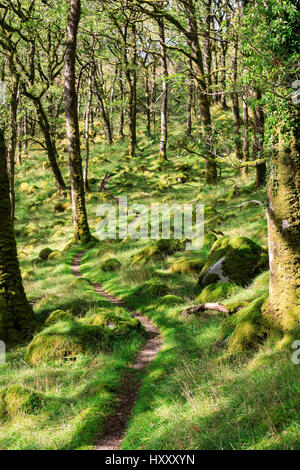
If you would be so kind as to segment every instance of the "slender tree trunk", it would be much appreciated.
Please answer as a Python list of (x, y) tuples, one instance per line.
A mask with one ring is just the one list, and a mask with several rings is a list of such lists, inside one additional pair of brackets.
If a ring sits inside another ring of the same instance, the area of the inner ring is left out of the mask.
[(124, 108), (123, 104), (124, 100), (124, 88), (123, 81), (122, 70), (120, 66), (119, 77), (119, 81), (120, 97), (121, 105), (120, 114), (119, 133), (119, 138), (123, 140), (124, 138)]
[(151, 131), (151, 99), (150, 94), (149, 75), (149, 69), (146, 65), (145, 70), (145, 89), (146, 109), (146, 131), (147, 135), (150, 135)]
[(14, 225), (15, 213), (15, 158), (17, 143), (17, 114), (19, 94), (19, 78), (16, 74), (12, 74), (12, 88), (10, 106), (10, 135), (8, 149), (8, 156), (7, 161), (9, 181), (10, 194), (11, 206), (11, 216), (12, 222)]
[(153, 131), (155, 134), (156, 120), (156, 116), (155, 107), (157, 96), (156, 76), (156, 66), (155, 59), (153, 63), (152, 76), (152, 90), (151, 95), (152, 117)]
[(204, 43), (204, 60), (206, 79), (207, 84), (208, 100), (212, 101), (211, 93), (212, 89), (211, 64), (212, 66), (212, 55), (211, 32), (211, 0), (207, 0), (205, 4), (205, 20)]
[(291, 111), (290, 121), (293, 125), (292, 139), (282, 131), (279, 136), (278, 151), (272, 155), (271, 160), (268, 193), (268, 228), (270, 271), (270, 294), (266, 313), (268, 318), (277, 323), (287, 334), (286, 338), (287, 344), (293, 339), (299, 339), (300, 309), (300, 178), (300, 116), (299, 107), (290, 105)]
[(33, 332), (34, 326), (34, 314), (25, 294), (20, 271), (15, 236), (11, 216), (11, 206), (9, 192), (9, 184), (6, 161), (6, 151), (3, 131), (0, 129), (0, 340), (7, 342), (19, 342), (23, 340)]
[(237, 91), (237, 64), (238, 42), (236, 38), (234, 46), (232, 64), (232, 84), (233, 88), (232, 97), (233, 121), (234, 125), (234, 134), (235, 148), (236, 158), (240, 161), (242, 161), (243, 155), (242, 148), (242, 144), (240, 132), (240, 122), (239, 99)]
[(222, 42), (221, 45), (222, 54), (221, 55), (221, 66), (222, 68), (221, 77), (222, 93), (221, 98), (221, 105), (223, 110), (227, 110), (229, 109), (226, 101), (226, 58), (228, 46), (225, 42)]
[[(253, 147), (253, 160), (264, 158), (264, 126), (265, 120), (264, 115), (264, 111), (260, 102), (262, 96), (260, 90), (256, 89), (254, 92), (254, 96), (258, 104), (254, 107), (254, 113), (255, 139)], [(257, 187), (264, 186), (266, 183), (266, 163), (263, 162), (256, 165), (256, 178), (254, 186)]]
[(75, 82), (75, 70), (77, 39), (78, 27), (80, 19), (80, 9), (81, 7), (80, 0), (70, 0), (67, 27), (67, 39), (65, 64), (65, 100), (69, 163), (70, 170), (72, 203), (74, 234), (74, 240), (86, 242), (91, 239), (86, 210), (81, 157), (80, 146), (80, 138), (77, 107), (77, 98)]
[(131, 63), (130, 67), (127, 61), (127, 69), (126, 74), (129, 87), (128, 118), (129, 116), (129, 140), (130, 138), (129, 152), (132, 157), (136, 155), (137, 140), (136, 127), (137, 105), (137, 83), (136, 58), (136, 27), (134, 23), (132, 26), (132, 33), (131, 38), (132, 42), (131, 53)]
[(161, 53), (162, 79), (162, 94), (161, 117), (161, 134), (160, 145), (159, 160), (167, 160), (167, 149), (168, 127), (167, 115), (168, 105), (168, 75), (167, 58), (165, 42), (165, 31), (163, 19), (158, 20), (159, 30), (159, 37)]
[(189, 65), (190, 71), (188, 84), (187, 97), (187, 112), (186, 131), (186, 135), (191, 138), (192, 132), (192, 117), (193, 97), (193, 93), (194, 89), (193, 84), (192, 69), (192, 65), (191, 61), (189, 61)]
[(197, 21), (194, 6), (192, 0), (186, 0), (186, 11), (188, 20), (191, 39), (190, 44), (191, 54), (194, 58), (193, 62), (194, 68), (194, 73), (197, 78), (196, 83), (199, 93), (199, 103), (201, 122), (202, 132), (205, 146), (207, 150), (205, 152), (207, 156), (206, 163), (206, 183), (213, 184), (217, 182), (217, 166), (214, 160), (213, 147), (212, 129), (210, 107), (209, 101), (207, 97), (207, 88), (204, 76), (204, 71), (202, 53), (199, 43)]
[[(243, 162), (245, 162), (249, 161), (249, 117), (248, 113), (247, 96), (247, 90), (245, 87), (243, 95), (243, 126), (244, 131), (243, 138)], [(248, 173), (248, 167), (246, 166), (242, 168), (241, 173), (244, 178)]]
[(86, 192), (89, 191), (88, 178), (88, 171), (89, 161), (90, 147), (89, 143), (90, 135), (90, 116), (91, 112), (92, 94), (92, 67), (91, 64), (89, 68), (88, 81), (88, 98), (86, 110), (85, 125), (85, 146), (86, 154), (85, 152), (84, 171), (84, 187)]

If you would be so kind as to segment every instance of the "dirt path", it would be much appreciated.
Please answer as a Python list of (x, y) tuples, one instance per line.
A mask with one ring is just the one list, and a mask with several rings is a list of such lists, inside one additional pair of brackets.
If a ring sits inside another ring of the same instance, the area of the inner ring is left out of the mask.
[[(118, 404), (114, 415), (110, 416), (105, 422), (105, 430), (96, 445), (95, 450), (120, 450), (120, 449), (127, 425), (132, 413), (132, 410), (137, 399), (142, 380), (137, 377), (137, 372), (145, 372), (147, 367), (155, 357), (161, 348), (161, 338), (157, 329), (150, 320), (133, 310), (128, 308), (122, 301), (106, 292), (100, 284), (91, 282), (91, 284), (96, 292), (113, 304), (121, 307), (127, 310), (142, 323), (147, 333), (147, 341), (138, 354), (130, 368), (124, 375), (121, 381), (121, 385), (117, 400)], [(83, 250), (74, 257), (72, 265), (73, 274), (78, 277), (81, 277), (80, 270), (80, 265), (82, 257), (88, 250)]]

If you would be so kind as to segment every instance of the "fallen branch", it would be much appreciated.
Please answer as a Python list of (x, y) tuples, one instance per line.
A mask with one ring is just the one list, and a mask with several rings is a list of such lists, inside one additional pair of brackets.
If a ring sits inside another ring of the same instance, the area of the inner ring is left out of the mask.
[(218, 311), (223, 313), (230, 314), (230, 313), (225, 306), (219, 303), (203, 303), (198, 305), (185, 309), (187, 310), (182, 311), (182, 314), (193, 314), (199, 312), (203, 312), (207, 310), (209, 310)]
[(240, 209), (244, 206), (250, 204), (257, 204), (262, 206), (264, 205), (261, 201), (255, 200), (249, 200), (251, 201), (246, 201), (240, 204), (241, 205), (236, 205), (227, 207), (227, 211), (228, 210), (232, 208), (240, 208)]
[(99, 188), (99, 192), (102, 192), (106, 187), (107, 180), (108, 176), (108, 172), (106, 172), (100, 183)]

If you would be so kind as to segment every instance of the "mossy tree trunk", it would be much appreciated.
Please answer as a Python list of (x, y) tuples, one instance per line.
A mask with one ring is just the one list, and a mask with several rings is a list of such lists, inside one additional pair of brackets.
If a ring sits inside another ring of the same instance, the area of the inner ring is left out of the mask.
[(272, 157), (270, 165), (270, 173), (268, 193), (268, 230), (270, 265), (270, 293), (267, 310), (272, 319), (285, 331), (298, 328), (298, 339), (300, 339), (300, 330), (299, 326), (300, 320), (300, 121), (299, 108), (294, 110), (291, 104), (291, 119), (293, 130), (292, 136), (281, 133), (279, 137), (278, 150)]
[(11, 204), (11, 216), (12, 222), (14, 225), (15, 213), (15, 157), (17, 145), (17, 111), (18, 107), (19, 85), (19, 76), (15, 74), (12, 74), (12, 84), (10, 106), (10, 135), (8, 149), (8, 153), (7, 164), (8, 168), (9, 184)]
[(90, 240), (91, 236), (88, 223), (85, 201), (85, 196), (83, 180), (82, 163), (80, 148), (80, 138), (78, 117), (77, 104), (77, 96), (75, 82), (75, 68), (78, 26), (80, 19), (81, 7), (80, 0), (70, 0), (67, 28), (67, 37), (65, 77), (65, 101), (67, 129), (68, 146), (71, 187), (74, 234), (74, 240), (86, 242)]
[(238, 50), (238, 39), (236, 36), (233, 50), (232, 65), (232, 84), (233, 88), (232, 97), (232, 101), (233, 119), (235, 151), (236, 157), (238, 161), (242, 161), (243, 156), (241, 136), (240, 131), (240, 127), (241, 121), (239, 107), (239, 97), (237, 91), (237, 84), (238, 64), (237, 60)]
[(162, 93), (161, 116), (161, 132), (160, 145), (159, 160), (167, 160), (167, 149), (168, 127), (167, 113), (168, 107), (168, 72), (167, 57), (165, 41), (165, 31), (163, 18), (158, 20), (159, 32), (159, 36), (161, 57), (162, 77)]
[(11, 205), (9, 191), (9, 184), (6, 159), (7, 155), (3, 132), (4, 131), (0, 130), (0, 340), (7, 342), (20, 342), (31, 334), (34, 328), (34, 313), (28, 301), (24, 290), (19, 266), (15, 236), (11, 216)]
[[(265, 122), (264, 111), (260, 101), (262, 98), (262, 92), (258, 89), (254, 89), (254, 96), (257, 103), (254, 109), (254, 128), (255, 136), (253, 148), (253, 158), (254, 160), (263, 158), (264, 146), (264, 140)], [(254, 186), (257, 188), (266, 185), (266, 163), (263, 162), (256, 165), (256, 178)]]

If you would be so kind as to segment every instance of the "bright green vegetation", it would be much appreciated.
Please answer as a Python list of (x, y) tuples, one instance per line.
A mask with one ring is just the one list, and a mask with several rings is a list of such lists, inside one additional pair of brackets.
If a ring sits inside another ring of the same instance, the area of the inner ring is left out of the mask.
[[(127, 156), (126, 143), (118, 142), (109, 147), (98, 137), (91, 149), (90, 176), (95, 179), (87, 196), (87, 209), (93, 236), (100, 220), (96, 215), (97, 205), (103, 200), (114, 203), (112, 195), (128, 195), (128, 202), (188, 202), (197, 200), (207, 206), (205, 244), (199, 252), (186, 252), (181, 242), (138, 240), (106, 240), (95, 244), (65, 247), (73, 237), (70, 198), (68, 191), (61, 200), (54, 188), (49, 167), (42, 165), (45, 155), (33, 147), (17, 174), (16, 229), (20, 262), (25, 288), (36, 315), (38, 330), (31, 344), (8, 348), (7, 364), (0, 366), (0, 393), (4, 404), (0, 410), (0, 449), (74, 449), (91, 448), (102, 429), (105, 417), (114, 411), (116, 396), (122, 375), (145, 340), (142, 328), (125, 310), (112, 306), (94, 291), (90, 282), (101, 282), (108, 291), (122, 298), (127, 305), (152, 318), (163, 336), (163, 348), (151, 365), (143, 384), (123, 444), (124, 449), (299, 449), (299, 389), (300, 367), (292, 364), (291, 353), (276, 350), (280, 334), (265, 335), (268, 329), (261, 314), (261, 306), (268, 294), (269, 274), (262, 259), (267, 243), (265, 207), (257, 205), (246, 206), (232, 215), (227, 209), (228, 204), (240, 204), (249, 198), (249, 192), (239, 191), (232, 200), (232, 189), (238, 180), (241, 188), (249, 188), (253, 179), (252, 169), (246, 180), (240, 180), (238, 174), (224, 166), (223, 177), (217, 186), (208, 186), (200, 175), (205, 165), (198, 158), (173, 148), (166, 163), (157, 171), (157, 141), (146, 136), (140, 125), (139, 144), (144, 153), (134, 159)], [(204, 290), (199, 284), (199, 276), (216, 248), (223, 253), (236, 254), (234, 276), (226, 285), (211, 283)], [(183, 317), (180, 312), (195, 303), (198, 296), (205, 301), (221, 301), (233, 312), (244, 306), (228, 319), (221, 313), (209, 312)], [(71, 272), (71, 261), (78, 249), (89, 248), (82, 261), (81, 273), (85, 279), (74, 278)], [(107, 171), (116, 174), (109, 182), (112, 196), (97, 191), (99, 182)], [(188, 179), (177, 182), (178, 164), (183, 158), (188, 166)], [(181, 122), (170, 123), (171, 140), (179, 137)], [(266, 202), (265, 191), (251, 190), (251, 198)], [(65, 176), (67, 172), (66, 155), (60, 148), (60, 164)], [(251, 260), (251, 277), (240, 261), (241, 257)], [(215, 109), (215, 117), (226, 121), (228, 115)], [(46, 248), (52, 250), (47, 258), (38, 256)], [(209, 227), (222, 231), (223, 235), (210, 232)], [(120, 157), (124, 164), (120, 171)]]

